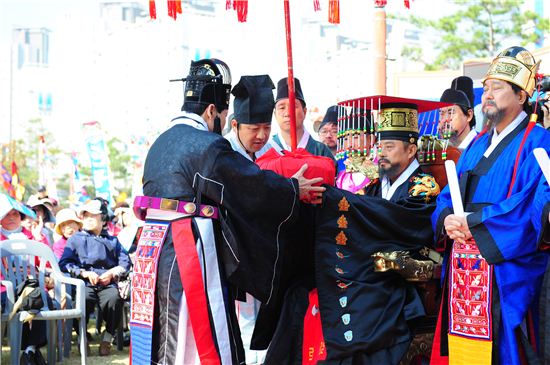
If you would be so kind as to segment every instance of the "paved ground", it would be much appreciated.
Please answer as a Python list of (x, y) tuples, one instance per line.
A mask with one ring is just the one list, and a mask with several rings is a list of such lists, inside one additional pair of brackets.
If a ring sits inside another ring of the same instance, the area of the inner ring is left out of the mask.
[[(111, 351), (111, 355), (107, 357), (101, 357), (98, 355), (99, 341), (99, 335), (93, 335), (90, 344), (90, 352), (87, 358), (87, 365), (129, 365), (129, 347), (124, 347), (123, 351), (118, 351), (114, 343)], [(75, 365), (80, 364), (80, 356), (78, 352), (78, 346), (76, 342), (76, 336), (73, 331), (73, 345), (71, 349), (71, 354), (69, 358), (65, 358), (62, 362), (55, 364), (68, 365)], [(10, 364), (10, 348), (7, 344), (7, 339), (5, 336), (2, 341), (1, 364)], [(95, 322), (92, 317), (89, 324), (88, 329), (88, 333), (95, 333)], [(42, 354), (47, 358), (47, 349), (45, 346), (42, 350)]]

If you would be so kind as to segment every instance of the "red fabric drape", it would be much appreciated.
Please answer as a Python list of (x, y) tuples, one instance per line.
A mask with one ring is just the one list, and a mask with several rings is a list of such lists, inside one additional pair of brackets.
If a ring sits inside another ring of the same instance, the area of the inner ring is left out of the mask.
[(177, 262), (184, 291), (187, 302), (189, 315), (201, 364), (208, 365), (220, 365), (221, 361), (214, 342), (213, 335), (213, 330), (210, 325), (207, 300), (202, 272), (195, 243), (196, 241), (191, 228), (191, 219), (188, 218), (172, 222), (171, 226), (175, 252), (177, 258)]
[(318, 361), (325, 360), (327, 355), (322, 328), (321, 314), (319, 308), (319, 301), (317, 289), (313, 289), (309, 294), (309, 304), (308, 309), (304, 317), (304, 328), (302, 352), (302, 364), (307, 365), (314, 365), (318, 363)]

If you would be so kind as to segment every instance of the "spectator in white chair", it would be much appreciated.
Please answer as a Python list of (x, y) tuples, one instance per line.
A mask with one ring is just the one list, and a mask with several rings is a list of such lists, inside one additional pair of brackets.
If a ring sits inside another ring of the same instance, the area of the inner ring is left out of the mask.
[(116, 282), (118, 278), (130, 269), (130, 259), (117, 238), (108, 234), (106, 228), (108, 217), (107, 206), (95, 198), (81, 208), (80, 213), (83, 225), (83, 230), (75, 234), (68, 240), (59, 263), (61, 270), (69, 273), (74, 277), (83, 279), (86, 284), (86, 306), (87, 320), (98, 303), (106, 324), (106, 329), (102, 334), (99, 350), (99, 356), (109, 356), (112, 340), (122, 318), (123, 312), (123, 301), (120, 297)]
[[(48, 241), (42, 233), (43, 221), (39, 218), (39, 222), (31, 232), (22, 226), (22, 221), (26, 215), (32, 216), (34, 211), (4, 194), (0, 194), (0, 241), (12, 239), (27, 239), (39, 241), (47, 245)], [(24, 323), (21, 336), (21, 349), (25, 349), (21, 352), (20, 365), (45, 365), (46, 362), (39, 349), (47, 344), (46, 329), (46, 321), (32, 321), (29, 323)], [(1, 301), (1, 307), (5, 308), (6, 293), (4, 287), (0, 287)]]

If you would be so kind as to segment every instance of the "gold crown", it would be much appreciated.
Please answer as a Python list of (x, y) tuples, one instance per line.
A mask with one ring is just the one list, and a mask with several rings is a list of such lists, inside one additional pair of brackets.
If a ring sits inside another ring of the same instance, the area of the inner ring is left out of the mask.
[(380, 112), (378, 127), (378, 132), (411, 132), (418, 133), (417, 107), (413, 104), (400, 104), (402, 105), (388, 106), (386, 107), (382, 105)]
[(531, 53), (522, 47), (515, 46), (506, 49), (499, 54), (492, 62), (482, 82), (488, 79), (497, 79), (509, 82), (516, 85), (525, 91), (531, 96), (535, 87), (535, 77), (540, 61), (536, 62)]

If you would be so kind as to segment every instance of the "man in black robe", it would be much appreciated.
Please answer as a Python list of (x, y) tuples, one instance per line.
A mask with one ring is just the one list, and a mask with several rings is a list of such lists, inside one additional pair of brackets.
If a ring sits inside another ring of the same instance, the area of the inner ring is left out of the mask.
[[(418, 138), (417, 105), (412, 101), (407, 104), (382, 104), (382, 121), (377, 129), (381, 147), (379, 162), (381, 179), (375, 179), (364, 189), (364, 196), (329, 187), (323, 197), (324, 204), (317, 209), (315, 220), (314, 272), (287, 291), (281, 317), (267, 355), (265, 364), (374, 364), (397, 364), (407, 351), (412, 337), (411, 323), (426, 314), (415, 287), (406, 281), (408, 272), (375, 269), (374, 256), (400, 250), (401, 257), (413, 262), (402, 253), (408, 250), (413, 256), (434, 240), (429, 220), (439, 188), (432, 176), (423, 173), (416, 159), (416, 143)], [(324, 340), (320, 342), (313, 324), (319, 312)], [(318, 302), (312, 303), (312, 294), (318, 292)]]
[(132, 290), (132, 364), (171, 364), (182, 363), (241, 364), (245, 360), (234, 305), (236, 287), (250, 293), (267, 304), (277, 292), (281, 254), (285, 242), (279, 234), (281, 228), (294, 222), (297, 215), (298, 198), (323, 191), (323, 187), (311, 187), (321, 179), (303, 179), (305, 166), (290, 180), (268, 171), (264, 171), (232, 149), (228, 141), (218, 134), (223, 128), (228, 107), (231, 84), (229, 67), (215, 58), (191, 62), (190, 74), (185, 80), (185, 96), (181, 115), (172, 121), (173, 126), (161, 135), (150, 148), (144, 167), (143, 186), (145, 197), (138, 197), (134, 206), (136, 213), (145, 215), (146, 222), (138, 245)]

